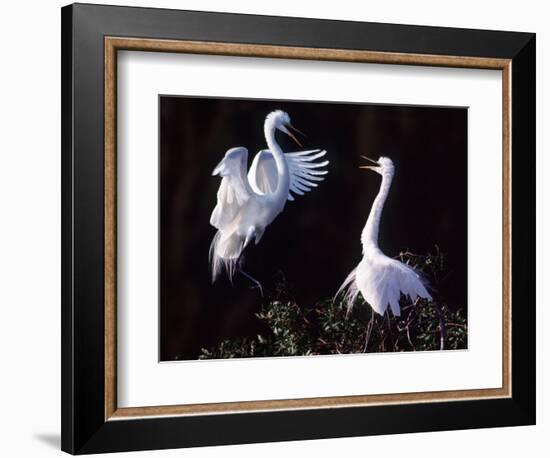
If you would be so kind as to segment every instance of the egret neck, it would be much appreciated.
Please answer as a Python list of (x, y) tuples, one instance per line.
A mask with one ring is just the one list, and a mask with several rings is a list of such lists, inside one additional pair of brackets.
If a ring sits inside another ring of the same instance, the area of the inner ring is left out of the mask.
[(374, 201), (365, 226), (364, 230), (363, 230), (361, 239), (363, 246), (363, 252), (366, 252), (369, 248), (373, 248), (379, 250), (378, 240), (379, 234), (379, 227), (383, 209), (386, 200), (389, 192), (394, 174), (393, 170), (382, 173), (382, 179), (379, 191)]
[(272, 120), (268, 118), (264, 125), (264, 133), (268, 147), (272, 154), (275, 161), (278, 174), (278, 179), (277, 186), (272, 196), (275, 201), (285, 203), (287, 199), (290, 185), (290, 178), (287, 161), (285, 160), (284, 153), (276, 140), (275, 135), (276, 128)]

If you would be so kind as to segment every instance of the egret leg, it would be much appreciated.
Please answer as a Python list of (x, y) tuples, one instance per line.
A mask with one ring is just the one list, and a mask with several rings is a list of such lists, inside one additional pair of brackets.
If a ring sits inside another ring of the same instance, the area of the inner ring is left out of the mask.
[(254, 287), (258, 288), (259, 291), (262, 298), (264, 297), (263, 293), (263, 289), (261, 283), (249, 274), (244, 271), (241, 266), (242, 262), (242, 258), (246, 249), (254, 237), (256, 233), (256, 229), (254, 227), (250, 227), (248, 231), (247, 230), (247, 235), (243, 244), (242, 249), (235, 263), (236, 269), (240, 273), (254, 284)]
[(371, 312), (371, 318), (368, 325), (365, 340), (363, 351), (364, 354), (365, 352), (366, 354), (368, 345), (372, 331), (373, 328), (375, 315), (374, 312)]
[(259, 291), (262, 298), (264, 297), (263, 293), (263, 289), (261, 283), (253, 277), (247, 273), (239, 267), (238, 266), (238, 271), (245, 277), (251, 281), (254, 285), (254, 287), (258, 288)]
[(389, 310), (386, 310), (386, 315), (388, 331), (388, 335), (389, 335), (392, 348), (392, 351), (396, 350), (395, 349), (395, 343), (391, 326), (391, 322)]

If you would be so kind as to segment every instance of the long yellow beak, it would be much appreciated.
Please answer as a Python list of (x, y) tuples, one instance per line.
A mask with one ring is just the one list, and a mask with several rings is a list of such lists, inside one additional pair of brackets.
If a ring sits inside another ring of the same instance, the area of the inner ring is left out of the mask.
[[(290, 130), (287, 129), (287, 133), (300, 147), (304, 147), (303, 146), (301, 143)], [(286, 128), (287, 127), (304, 136), (306, 135), (302, 133), (302, 132), (290, 124), (287, 124)]]
[(364, 169), (368, 169), (376, 171), (379, 167), (379, 165), (378, 161), (375, 160), (365, 156), (361, 155), (362, 158), (375, 164), (377, 165), (361, 166), (358, 168)]
[(306, 134), (301, 131), (295, 127), (291, 124), (288, 124), (288, 128), (289, 127), (296, 132), (301, 135), (305, 137), (306, 137)]
[(379, 167), (375, 166), (361, 166), (358, 168), (363, 169), (369, 169), (375, 171), (377, 171)]

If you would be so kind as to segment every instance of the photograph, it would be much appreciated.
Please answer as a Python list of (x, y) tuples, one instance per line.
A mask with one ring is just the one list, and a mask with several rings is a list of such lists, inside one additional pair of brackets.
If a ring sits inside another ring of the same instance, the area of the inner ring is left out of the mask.
[(467, 258), (467, 207), (468, 107), (424, 106), (285, 100), (218, 98), (165, 94), (159, 95), (160, 277), (160, 362), (191, 360), (459, 350), (468, 349)]
[[(541, 18), (524, 5), (494, 14), (494, 8), (462, 5), (450, 16), (435, 4), (342, 8), (299, 8), (298, 3), (222, 7), (137, 4), (130, 6), (115, 4), (64, 4), (20, 16), (40, 33), (27, 36), (9, 28), (10, 34), (41, 48), (30, 60), (21, 46), (6, 46), (17, 71), (5, 74), (25, 84), (6, 93), (15, 100), (9, 118), (22, 120), (21, 129), (7, 129), (19, 166), (5, 167), (9, 194), (42, 203), (35, 212), (24, 202), (13, 206), (16, 236), (4, 236), (15, 257), (8, 270), (21, 269), (23, 282), (8, 282), (7, 312), (25, 313), (8, 319), (6, 342), (18, 347), (6, 355), (24, 362), (16, 372), (34, 381), (37, 367), (22, 354), (55, 369), (46, 385), (14, 397), (18, 387), (7, 387), (8, 420), (16, 425), (31, 401), (37, 413), (4, 447), (30, 457), (49, 454), (172, 453), (169, 449), (221, 450), (222, 454), (333, 456), (356, 449), (418, 457), (432, 454), (470, 455), (489, 439), (503, 456), (515, 456), (543, 445), (540, 425), (541, 347), (538, 261), (546, 259), (540, 248), (540, 146), (540, 53), (546, 43)], [(52, 216), (52, 242), (45, 241), (44, 211)], [(48, 289), (58, 298), (60, 314), (47, 307)], [(29, 118), (29, 104), (21, 104), (21, 93), (30, 94), (37, 115)], [(57, 267), (40, 262), (42, 248), (51, 252)], [(35, 84), (27, 84), (32, 68), (45, 68)], [(45, 120), (36, 124), (37, 134), (29, 136), (29, 119)], [(467, 436), (450, 447), (450, 434)], [(60, 149), (60, 161), (43, 152)], [(59, 62), (53, 72), (42, 60)]]

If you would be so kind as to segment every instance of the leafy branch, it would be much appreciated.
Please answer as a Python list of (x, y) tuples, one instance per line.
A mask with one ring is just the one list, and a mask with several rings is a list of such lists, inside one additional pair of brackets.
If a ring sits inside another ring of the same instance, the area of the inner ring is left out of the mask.
[[(297, 304), (290, 292), (287, 284), (284, 280), (279, 283), (273, 296), (264, 302), (261, 309), (256, 315), (257, 319), (264, 324), (267, 331), (252, 337), (248, 336), (221, 341), (216, 347), (201, 350), (200, 359), (315, 355), (409, 351), (427, 351), (443, 349), (463, 349), (467, 347), (467, 319), (463, 309), (452, 311), (446, 304), (418, 299), (414, 303), (402, 296), (400, 305), (402, 312), (400, 317), (394, 317), (387, 312), (384, 316), (376, 315), (360, 296), (348, 316), (345, 307), (339, 300), (328, 299), (312, 304)], [(399, 253), (398, 259), (416, 268), (429, 278), (431, 284), (436, 286), (445, 273), (444, 257), (436, 246), (435, 254), (419, 255), (408, 252)]]

